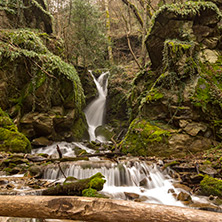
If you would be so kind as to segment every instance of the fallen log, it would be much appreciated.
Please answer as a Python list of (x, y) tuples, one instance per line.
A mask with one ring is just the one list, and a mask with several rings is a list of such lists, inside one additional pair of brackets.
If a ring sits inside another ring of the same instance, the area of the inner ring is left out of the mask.
[(103, 189), (103, 186), (106, 181), (103, 179), (104, 177), (101, 173), (97, 173), (91, 177), (90, 178), (72, 181), (67, 181), (70, 178), (66, 178), (66, 180), (63, 184), (58, 184), (47, 189), (42, 191), (42, 195), (51, 196), (51, 195), (58, 196), (62, 195), (65, 196), (71, 196), (75, 195), (78, 196), (82, 196), (82, 192), (87, 189), (91, 188), (95, 190), (99, 191)]
[(153, 204), (141, 203), (119, 200), (114, 200), (98, 198), (78, 197), (70, 197), (64, 196), (60, 197), (42, 196), (0, 196), (0, 216), (4, 216), (30, 218), (39, 218), (62, 219), (67, 219), (100, 222), (167, 222), (222, 222), (222, 214), (218, 213), (198, 210), (180, 207)]

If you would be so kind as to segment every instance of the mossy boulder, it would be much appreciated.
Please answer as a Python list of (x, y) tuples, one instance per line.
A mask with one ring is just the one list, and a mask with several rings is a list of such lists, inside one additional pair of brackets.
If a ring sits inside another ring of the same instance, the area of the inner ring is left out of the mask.
[(31, 145), (28, 139), (21, 133), (20, 133), (15, 125), (6, 113), (2, 111), (1, 107), (0, 110), (0, 151), (18, 152), (18, 153), (22, 152), (26, 153), (31, 151)]
[(181, 41), (193, 41), (206, 46), (210, 47), (208, 39), (214, 38), (215, 44), (215, 48), (220, 40), (219, 22), (221, 19), (221, 13), (217, 5), (212, 2), (208, 1), (188, 1), (184, 3), (168, 4), (161, 7), (154, 15), (151, 20), (152, 24), (148, 33), (146, 40), (146, 44), (152, 64), (152, 68), (156, 70), (158, 68), (162, 67), (163, 61), (163, 56), (162, 52), (164, 48), (164, 42), (168, 39), (177, 39)]
[[(78, 74), (73, 66), (66, 63), (59, 57), (49, 51), (44, 42), (43, 34), (35, 31), (21, 29), (17, 30), (0, 30), (1, 39), (0, 44), (0, 107), (5, 110), (9, 110), (10, 116), (16, 120), (19, 130), (23, 132), (28, 138), (33, 139), (40, 137), (46, 137), (51, 140), (68, 140), (66, 141), (80, 140), (87, 129), (85, 117), (82, 111), (85, 104), (84, 94)], [(60, 107), (59, 114), (57, 108)]]
[(222, 196), (222, 181), (221, 179), (217, 179), (210, 176), (206, 175), (203, 180), (202, 180), (200, 184), (201, 192), (203, 194), (208, 196), (212, 195), (217, 196), (221, 198)]
[(165, 149), (168, 142), (168, 137), (172, 134), (167, 130), (163, 129), (143, 119), (135, 118), (137, 119), (133, 120), (126, 135), (124, 139), (121, 143), (120, 146), (122, 148), (122, 152), (125, 153), (131, 153), (132, 155), (141, 156), (164, 154), (165, 154), (166, 150)]

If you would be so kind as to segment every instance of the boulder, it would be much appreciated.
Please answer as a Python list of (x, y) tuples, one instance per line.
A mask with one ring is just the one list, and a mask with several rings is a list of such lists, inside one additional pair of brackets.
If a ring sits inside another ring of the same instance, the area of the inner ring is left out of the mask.
[(218, 40), (219, 34), (219, 30), (217, 25), (220, 20), (219, 11), (217, 7), (214, 3), (210, 2), (195, 2), (189, 1), (189, 2), (166, 5), (160, 8), (152, 20), (152, 26), (147, 36), (146, 40), (146, 44), (152, 64), (152, 68), (156, 69), (162, 66), (162, 62), (163, 56), (162, 52), (164, 48), (164, 42), (168, 39), (177, 39), (183, 41), (188, 41), (192, 40), (198, 43), (206, 42), (205, 39), (210, 38), (210, 39), (214, 38)]

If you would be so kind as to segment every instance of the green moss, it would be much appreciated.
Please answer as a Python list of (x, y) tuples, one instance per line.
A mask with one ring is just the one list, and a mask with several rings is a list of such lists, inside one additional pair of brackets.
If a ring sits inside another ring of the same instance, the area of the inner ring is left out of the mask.
[(130, 125), (129, 129), (124, 139), (121, 143), (122, 151), (124, 153), (130, 153), (137, 156), (138, 155), (145, 156), (152, 153), (154, 156), (155, 154), (149, 149), (153, 146), (156, 146), (161, 147), (161, 144), (167, 143), (170, 132), (166, 130), (162, 129), (157, 126), (153, 125), (149, 122), (143, 119), (140, 119), (136, 118)]
[(96, 178), (91, 179), (90, 183), (89, 184), (90, 188), (98, 190), (98, 191), (103, 189), (103, 186), (106, 181), (104, 179), (96, 177)]
[(96, 197), (98, 194), (97, 190), (90, 188), (86, 189), (85, 188), (82, 192), (82, 196), (91, 197)]
[(211, 177), (207, 175), (206, 175), (202, 181), (201, 180), (200, 186), (202, 194), (210, 196), (209, 195), (219, 196), (217, 197), (222, 197), (222, 180)]
[(0, 107), (0, 149), (1, 151), (20, 152), (30, 152), (31, 150), (31, 145), (29, 141), (22, 133), (18, 132), (17, 128), (9, 117), (5, 112), (4, 113)]
[(166, 169), (164, 168), (171, 167), (177, 165), (178, 165), (181, 163), (177, 161), (171, 161), (173, 162), (166, 163), (163, 168)]
[(193, 104), (198, 107), (202, 107), (205, 111), (207, 109), (207, 105), (211, 99), (210, 92), (210, 86), (208, 82), (204, 79), (203, 78), (199, 78), (198, 81), (196, 88), (195, 93), (193, 97)]
[(90, 188), (86, 189), (85, 188), (82, 192), (82, 196), (89, 197), (93, 197), (102, 198), (106, 197), (103, 195), (98, 193), (97, 190)]
[(87, 133), (87, 126), (85, 116), (81, 115), (81, 118), (79, 118), (75, 121), (74, 128), (73, 127), (72, 131), (75, 136), (75, 139), (78, 140), (82, 139), (83, 136), (86, 131)]
[[(217, 115), (214, 114), (214, 112), (218, 112), (218, 108), (222, 109), (222, 96), (221, 98), (222, 90), (222, 80), (221, 76), (222, 72), (221, 61), (222, 63), (222, 57), (219, 57), (218, 61), (214, 64), (210, 64), (208, 63), (204, 64), (200, 62), (199, 64), (200, 66), (200, 76), (201, 76), (198, 80), (198, 82), (195, 89), (195, 92), (191, 98), (192, 101), (195, 106), (200, 107), (201, 107), (204, 112), (209, 114), (210, 112), (212, 117)], [(221, 125), (221, 119), (213, 119), (214, 124), (215, 126), (220, 125)]]
[(159, 92), (161, 91), (156, 88), (151, 88), (153, 89), (149, 90), (145, 98), (142, 99), (141, 103), (145, 103), (144, 102), (148, 103), (150, 102), (159, 100), (164, 97), (163, 93)]

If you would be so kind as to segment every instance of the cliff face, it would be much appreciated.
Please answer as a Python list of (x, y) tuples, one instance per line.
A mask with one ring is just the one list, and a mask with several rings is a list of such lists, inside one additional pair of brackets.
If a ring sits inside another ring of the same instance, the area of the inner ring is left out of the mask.
[[(32, 141), (32, 144), (37, 146), (50, 144), (53, 141), (58, 141), (62, 140), (71, 141), (81, 139), (86, 129), (86, 123), (84, 113), (82, 112), (85, 102), (82, 86), (77, 72), (74, 67), (64, 62), (59, 56), (63, 50), (62, 45), (57, 39), (47, 34), (52, 32), (51, 17), (47, 11), (44, 1), (25, 1), (19, 6), (9, 1), (9, 5), (1, 6), (0, 10), (3, 19), (0, 24), (0, 107), (5, 111), (7, 111), (16, 124), (19, 130)], [(7, 144), (7, 141), (0, 135), (1, 143)], [(23, 22), (13, 22), (19, 17)], [(22, 29), (23, 25), (30, 29)], [(3, 150), (7, 150), (5, 146)]]
[(136, 155), (160, 155), (164, 156), (169, 155), (182, 156), (188, 153), (194, 153), (218, 145), (222, 139), (222, 84), (221, 80), (222, 68), (222, 52), (221, 25), (221, 13), (217, 6), (211, 2), (187, 2), (183, 4), (167, 5), (162, 7), (153, 17), (153, 24), (147, 36), (146, 44), (151, 60), (151, 69), (139, 73), (134, 82), (129, 99), (132, 108), (131, 119), (137, 117), (131, 124), (127, 134), (121, 145), (123, 150), (127, 153), (131, 150)]

